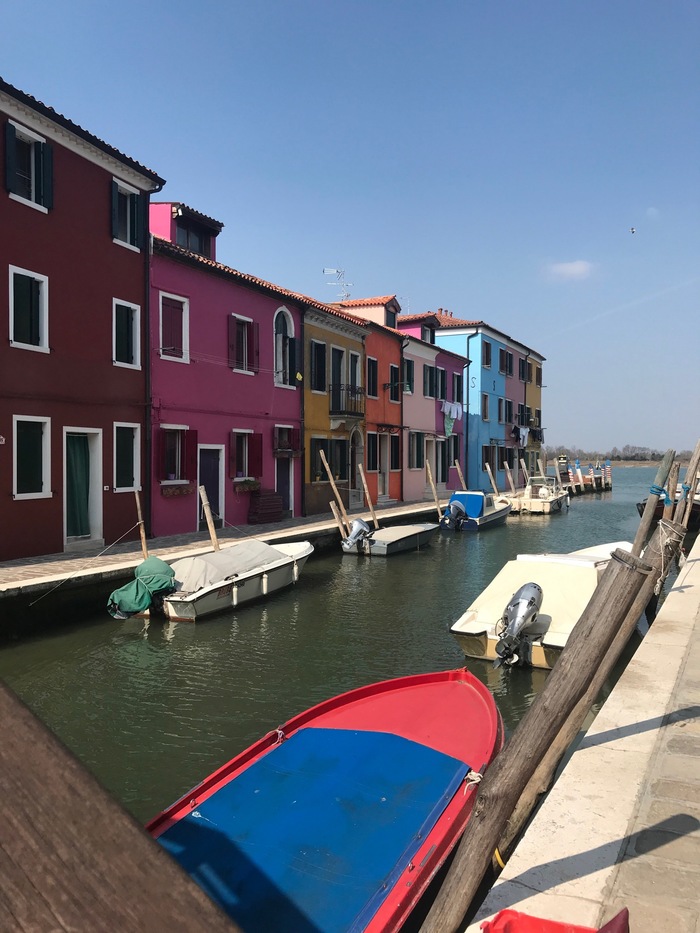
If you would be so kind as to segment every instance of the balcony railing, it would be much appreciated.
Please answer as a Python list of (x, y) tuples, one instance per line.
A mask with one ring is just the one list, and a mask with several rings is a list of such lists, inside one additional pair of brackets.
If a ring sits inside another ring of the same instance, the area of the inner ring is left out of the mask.
[(360, 418), (364, 417), (365, 411), (365, 389), (360, 387), (342, 384), (330, 384), (329, 391), (330, 414), (335, 416), (342, 415), (348, 415)]

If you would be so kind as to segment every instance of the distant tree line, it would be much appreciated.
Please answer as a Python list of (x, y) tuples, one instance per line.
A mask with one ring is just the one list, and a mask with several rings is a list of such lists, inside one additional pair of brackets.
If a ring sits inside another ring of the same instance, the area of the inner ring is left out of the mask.
[[(609, 459), (613, 462), (620, 461), (657, 462), (663, 459), (665, 452), (651, 448), (632, 445), (626, 445), (621, 449), (614, 447), (609, 451), (593, 450), (585, 450), (574, 447), (567, 447), (560, 445), (555, 447), (547, 446), (544, 449), (547, 460), (555, 459), (560, 456), (566, 456), (568, 460), (593, 461)], [(691, 451), (676, 451), (676, 459), (680, 461), (690, 461)]]

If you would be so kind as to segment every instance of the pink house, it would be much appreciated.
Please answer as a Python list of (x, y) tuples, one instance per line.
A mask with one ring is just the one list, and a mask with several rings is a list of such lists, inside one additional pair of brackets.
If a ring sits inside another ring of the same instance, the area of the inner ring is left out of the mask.
[(216, 262), (216, 239), (222, 224), (179, 203), (151, 204), (150, 223), (153, 240), (151, 275), (151, 469), (150, 482), (152, 534), (160, 536), (206, 529), (198, 489), (204, 485), (217, 527), (247, 523), (264, 497), (279, 504), (283, 515), (302, 515), (301, 425), (302, 395), (297, 354), (301, 344), (301, 308), (295, 294)]

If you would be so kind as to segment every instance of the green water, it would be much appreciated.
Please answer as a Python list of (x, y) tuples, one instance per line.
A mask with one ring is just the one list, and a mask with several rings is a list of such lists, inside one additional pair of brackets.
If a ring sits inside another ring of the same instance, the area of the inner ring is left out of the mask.
[[(519, 552), (568, 551), (607, 541), (633, 540), (639, 521), (635, 503), (647, 494), (656, 472), (654, 468), (618, 468), (613, 470), (613, 491), (573, 498), (569, 511), (557, 515), (512, 517), (505, 526), (477, 534), (440, 534), (426, 550), (385, 559), (363, 559), (334, 552), (312, 557), (295, 587), (261, 603), (191, 624), (136, 620), (115, 621), (105, 611), (84, 623), (66, 626), (57, 632), (0, 649), (0, 676), (139, 820), (145, 821), (262, 734), (316, 702), (362, 684), (406, 674), (461, 666), (465, 662), (448, 628), (505, 563)], [(484, 662), (468, 661), (469, 668), (493, 690), (508, 731), (513, 729), (546, 679), (546, 671), (496, 670)]]

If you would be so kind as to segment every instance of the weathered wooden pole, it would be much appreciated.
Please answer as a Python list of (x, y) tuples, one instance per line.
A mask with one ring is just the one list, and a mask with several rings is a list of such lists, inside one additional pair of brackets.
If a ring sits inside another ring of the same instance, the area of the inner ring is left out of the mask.
[(520, 463), (523, 474), (525, 486), (529, 481), (529, 473), (524, 459), (520, 458)]
[(499, 495), (499, 490), (495, 480), (489, 463), (486, 463), (485, 467), (491, 483), (493, 490), (496, 495)]
[(433, 494), (437, 512), (438, 512), (439, 519), (442, 519), (442, 512), (436, 487), (433, 479), (432, 472), (429, 461), (426, 459), (426, 470), (428, 478)]
[[(560, 731), (542, 757), (508, 821), (497, 847), (502, 861), (508, 858), (539, 797), (549, 789), (560, 761), (579, 732), (598, 695), (611, 673), (648, 603), (663, 582), (673, 561), (678, 553), (684, 536), (684, 527), (669, 521), (656, 529), (643, 553), (643, 560), (653, 569), (645, 580), (627, 615), (622, 621), (610, 647), (593, 675), (584, 695), (572, 711)], [(499, 866), (494, 862), (493, 866), (496, 871)]]
[(332, 489), (337, 501), (339, 510), (348, 532), (350, 531), (350, 523), (339, 491), (336, 485), (333, 477), (324, 451), (322, 448), (319, 452), (324, 467), (330, 482)]
[(672, 465), (669, 473), (667, 485), (668, 501), (664, 506), (662, 518), (668, 521), (672, 520), (674, 511), (677, 505), (676, 494), (679, 479), (680, 463), (676, 459)]
[[(690, 518), (692, 510), (694, 497), (697, 486), (697, 475), (700, 468), (700, 441), (698, 441), (685, 475), (683, 486), (689, 488), (686, 490), (686, 497), (679, 502), (679, 506), (674, 515), (674, 519), (682, 524), (687, 528)], [(685, 505), (681, 510), (681, 503)]]
[(513, 495), (516, 495), (516, 488), (513, 479), (509, 464), (505, 461), (504, 466), (507, 480)]
[(141, 506), (139, 490), (134, 490), (139, 528), (140, 537), (143, 557), (147, 559), (149, 555)]
[(347, 531), (341, 517), (336, 504), (332, 499), (329, 503), (330, 508), (336, 520), (342, 539), (346, 539), (348, 536)]
[(371, 513), (375, 529), (379, 529), (379, 524), (373, 505), (369, 491), (364, 469), (362, 464), (358, 464), (358, 468), (363, 486), (365, 495), (365, 498)]
[(648, 564), (617, 548), (591, 600), (568, 640), (542, 691), (536, 698), (505, 747), (489, 767), (481, 783), (474, 809), (447, 875), (421, 930), (430, 933), (456, 933), (462, 929), (463, 919), (475, 895), (510, 815), (541, 759), (575, 707), (584, 696), (592, 676), (606, 654), (622, 621), (626, 617), (651, 570)]
[(458, 474), (462, 488), (465, 492), (467, 488), (463, 473), (459, 461), (455, 459), (454, 464)]
[(215, 551), (220, 550), (218, 539), (206, 490), (204, 485), (199, 486), (199, 492), (205, 517), (207, 524), (212, 545)]
[(659, 497), (665, 485), (676, 453), (672, 448), (665, 453), (661, 463), (658, 467), (654, 482), (650, 490), (634, 541), (632, 550), (632, 554), (636, 556), (640, 555), (648, 537), (652, 525), (654, 521), (654, 514)]

